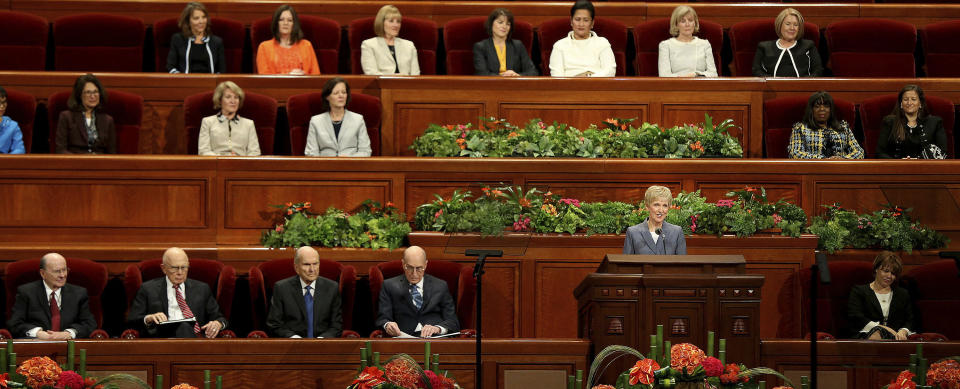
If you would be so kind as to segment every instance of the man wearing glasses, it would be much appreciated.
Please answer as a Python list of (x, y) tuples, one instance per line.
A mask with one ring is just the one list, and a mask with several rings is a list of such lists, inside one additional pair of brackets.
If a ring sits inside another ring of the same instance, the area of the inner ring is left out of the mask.
[(98, 325), (89, 308), (87, 289), (66, 282), (69, 269), (63, 256), (56, 253), (48, 253), (41, 258), (39, 271), (42, 279), (20, 286), (17, 290), (16, 300), (7, 325), (14, 337), (27, 337), (45, 340), (64, 340), (78, 338), (86, 338)]
[(438, 278), (426, 274), (427, 260), (425, 251), (417, 246), (410, 246), (403, 254), (403, 266), (404, 274), (384, 281), (379, 297), (379, 310), (376, 326), (384, 329), (390, 336), (400, 336), (405, 334), (413, 336), (428, 337), (459, 331), (459, 323), (456, 315), (454, 301), (450, 293), (446, 282)]
[(275, 283), (266, 324), (272, 336), (291, 338), (335, 338), (341, 336), (342, 326), (341, 298), (338, 283), (320, 276), (319, 271), (320, 265), (318, 252), (310, 246), (303, 246), (296, 251), (294, 262), (295, 275)]
[(162, 266), (165, 277), (154, 279), (143, 283), (134, 300), (127, 318), (128, 324), (141, 330), (142, 335), (153, 337), (169, 337), (186, 338), (199, 337), (214, 338), (228, 323), (221, 313), (215, 297), (206, 283), (187, 278), (189, 267), (189, 259), (182, 249), (174, 247), (164, 251)]

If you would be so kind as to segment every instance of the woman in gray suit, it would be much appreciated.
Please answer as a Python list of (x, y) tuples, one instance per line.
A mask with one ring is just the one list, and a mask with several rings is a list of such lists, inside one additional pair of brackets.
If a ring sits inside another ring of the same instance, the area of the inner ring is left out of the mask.
[(350, 88), (347, 82), (340, 76), (327, 81), (322, 90), (323, 106), (324, 113), (313, 116), (310, 121), (305, 152), (305, 156), (328, 156), (369, 157), (372, 152), (366, 126), (362, 115), (346, 110), (346, 106), (350, 99)]
[(384, 5), (378, 12), (374, 21), (374, 30), (377, 36), (363, 41), (361, 45), (361, 65), (365, 75), (387, 75), (391, 74), (410, 75), (420, 75), (420, 71), (416, 47), (412, 41), (399, 38), (401, 23), (401, 15), (397, 7), (390, 5)]
[(628, 228), (624, 245), (623, 254), (672, 255), (686, 255), (686, 246), (683, 231), (681, 227), (664, 221), (668, 212), (672, 199), (672, 195), (670, 189), (663, 186), (652, 186), (647, 189), (644, 199), (645, 206), (649, 214), (648, 218), (643, 222)]
[(198, 154), (202, 156), (260, 156), (261, 152), (254, 122), (250, 119), (238, 116), (238, 110), (242, 107), (245, 95), (242, 89), (231, 81), (224, 81), (217, 85), (213, 95), (214, 108), (220, 110), (218, 114), (203, 118), (198, 136)]

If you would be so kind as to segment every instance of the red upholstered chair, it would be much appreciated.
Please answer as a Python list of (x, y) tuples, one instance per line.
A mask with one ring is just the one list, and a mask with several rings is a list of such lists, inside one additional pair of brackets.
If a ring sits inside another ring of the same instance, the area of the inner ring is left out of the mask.
[[(309, 128), (309, 121), (315, 115), (322, 113), (322, 94), (318, 92), (290, 96), (287, 101), (287, 109), (290, 132), (291, 155), (303, 157)], [(346, 109), (361, 114), (367, 127), (367, 132), (371, 142), (372, 156), (380, 156), (380, 130), (382, 111), (382, 107), (379, 97), (358, 93), (351, 93), (349, 104)]]
[[(764, 101), (764, 113), (763, 117), (764, 129), (764, 149), (766, 158), (788, 158), (787, 150), (793, 125), (802, 120), (809, 97), (805, 95), (797, 95), (777, 98)], [(839, 117), (847, 122), (851, 128), (855, 128), (856, 114), (856, 107), (854, 103), (844, 100), (834, 98)]]
[[(339, 51), (341, 35), (340, 24), (334, 20), (310, 15), (299, 14), (298, 16), (303, 34), (303, 38), (309, 40), (316, 54), (321, 74), (338, 74)], [(256, 57), (260, 43), (274, 38), (271, 27), (272, 18), (266, 18), (255, 21), (251, 26), (250, 34), (253, 53), (254, 72), (256, 72)]]
[[(418, 52), (418, 58), (421, 74), (426, 75), (436, 74), (436, 53), (438, 46), (438, 25), (431, 20), (408, 17), (402, 17), (402, 25), (399, 37), (413, 42)], [(373, 26), (374, 17), (352, 20), (349, 26), (349, 43), (351, 50), (352, 70), (353, 74), (363, 74), (361, 63), (361, 44), (365, 40), (376, 36)]]
[[(888, 94), (863, 100), (860, 105), (860, 112), (861, 122), (864, 134), (864, 147), (868, 158), (875, 158), (879, 135), (882, 128), (882, 122), (884, 117), (890, 114), (897, 101), (897, 94)], [(950, 100), (935, 96), (925, 95), (928, 113), (942, 118), (944, 127), (947, 136), (948, 158), (954, 158), (953, 130), (955, 121), (954, 106)]]
[(928, 24), (920, 30), (921, 40), (925, 57), (926, 75), (930, 77), (960, 77), (960, 66), (956, 66), (960, 61), (960, 48), (957, 44), (960, 39), (960, 19)]
[[(109, 335), (101, 329), (103, 322), (103, 308), (101, 302), (101, 296), (106, 286), (108, 279), (108, 274), (106, 265), (89, 260), (78, 258), (66, 258), (67, 265), (70, 270), (67, 282), (86, 288), (89, 299), (89, 307), (97, 322), (98, 329), (91, 333), (90, 338), (97, 339), (108, 339)], [(15, 300), (17, 288), (21, 285), (41, 279), (39, 272), (41, 258), (18, 261), (8, 264), (5, 268), (6, 317), (10, 317)]]
[(8, 104), (5, 115), (17, 122), (20, 128), (26, 153), (30, 153), (32, 145), (34, 121), (36, 113), (37, 102), (34, 96), (27, 93), (16, 90), (6, 88)]
[[(210, 16), (209, 21), (212, 34), (223, 39), (227, 73), (242, 73), (243, 49), (246, 37), (246, 30), (243, 23), (230, 19)], [(177, 25), (179, 18), (170, 18), (156, 21), (153, 26), (156, 72), (166, 72), (166, 63), (172, 35), (182, 31)]]
[[(266, 318), (272, 296), (274, 284), (279, 281), (296, 275), (293, 259), (275, 259), (260, 264), (252, 268), (249, 273), (250, 297), (253, 306), (251, 310), (253, 314), (254, 327), (257, 331), (251, 332), (251, 337), (267, 337), (264, 332)], [(343, 333), (340, 337), (348, 337), (359, 338), (359, 334), (352, 330), (353, 310), (356, 291), (356, 270), (353, 266), (345, 265), (332, 260), (320, 259), (319, 276), (338, 282), (342, 303)]]
[[(472, 337), (476, 335), (473, 319), (476, 289), (476, 281), (473, 275), (471, 267), (452, 262), (439, 260), (433, 260), (428, 263), (426, 273), (445, 281), (455, 301), (458, 319), (460, 323), (461, 333), (460, 337)], [(373, 316), (376, 321), (379, 310), (379, 296), (384, 280), (403, 274), (402, 264), (400, 260), (377, 264), (369, 269), (369, 280), (371, 292)], [(383, 329), (375, 329), (370, 337), (384, 337)]]
[[(217, 260), (199, 259), (190, 259), (189, 278), (206, 283), (214, 293), (222, 314), (229, 320), (231, 316), (232, 305), (237, 277), (235, 268), (225, 265)], [(163, 259), (144, 260), (137, 264), (128, 266), (125, 271), (124, 286), (127, 298), (127, 307), (130, 307), (143, 282), (164, 276), (161, 265)], [(138, 338), (139, 334), (137, 330), (129, 329), (124, 331), (121, 337), (129, 339)], [(236, 338), (235, 333), (228, 329), (221, 332), (217, 337), (226, 338)]]
[(830, 55), (830, 67), (836, 77), (916, 77), (914, 55), (917, 39), (917, 29), (912, 24), (895, 20), (871, 18), (859, 18), (838, 21), (830, 24), (825, 33)]
[[(473, 45), (489, 37), (485, 27), (486, 17), (471, 17), (448, 21), (444, 26), (444, 46), (446, 50), (446, 69), (448, 75), (473, 75), (475, 71), (473, 60)], [(533, 41), (533, 26), (529, 23), (514, 19), (512, 38), (520, 40), (530, 55)]]
[[(599, 36), (606, 38), (612, 47), (617, 64), (616, 76), (626, 76), (626, 68), (627, 26), (618, 20), (598, 17), (594, 21), (593, 31)], [(540, 42), (542, 74), (550, 75), (549, 63), (553, 45), (557, 41), (567, 36), (571, 29), (570, 18), (559, 18), (549, 20), (542, 23), (537, 30), (538, 41)]]
[[(775, 28), (775, 18), (751, 20), (737, 23), (730, 27), (729, 35), (733, 57), (733, 68), (731, 72), (734, 76), (743, 77), (752, 76), (752, 66), (758, 44), (763, 41), (778, 39)], [(819, 28), (816, 24), (805, 22), (803, 39), (812, 40), (818, 47), (820, 37)]]
[(919, 318), (919, 328), (926, 332), (919, 337), (923, 340), (941, 340), (937, 335), (952, 339), (960, 339), (960, 326), (957, 326), (955, 320), (950, 320), (955, 316), (943, 312), (957, 312), (960, 308), (960, 280), (954, 259), (934, 261), (914, 268), (902, 276), (903, 283), (909, 291), (914, 302), (915, 317)]
[[(659, 75), (658, 67), (659, 43), (670, 38), (670, 18), (662, 18), (642, 22), (633, 29), (636, 57), (635, 61), (637, 75), (655, 77)], [(721, 24), (700, 19), (700, 31), (698, 37), (709, 40), (715, 59), (715, 63), (718, 74), (722, 74), (720, 56), (723, 45), (723, 28)]]
[(146, 27), (141, 19), (113, 14), (81, 14), (61, 17), (53, 22), (55, 70), (63, 71), (138, 72), (143, 71), (143, 47)]
[[(139, 137), (143, 108), (143, 97), (134, 94), (107, 88), (107, 102), (104, 108), (104, 112), (110, 115), (114, 120), (117, 136), (117, 154), (139, 154)], [(49, 142), (51, 153), (55, 152), (55, 137), (60, 113), (67, 109), (67, 101), (72, 91), (61, 91), (50, 96), (47, 103), (48, 117), (50, 125)]]
[[(262, 156), (273, 154), (274, 141), (277, 115), (277, 102), (273, 97), (245, 90), (245, 96), (243, 104), (238, 113), (242, 117), (248, 118), (254, 121)], [(184, 101), (184, 125), (187, 136), (188, 154), (196, 155), (198, 151), (198, 139), (202, 118), (218, 113), (213, 107), (213, 91), (188, 96)]]
[[(827, 285), (819, 284), (817, 305), (818, 315), (818, 338), (823, 339), (821, 332), (835, 336), (844, 334), (848, 331), (847, 310), (847, 303), (852, 286), (870, 283), (874, 278), (873, 266), (871, 261), (830, 261), (829, 266), (832, 283)], [(801, 298), (801, 333), (809, 337), (809, 307), (810, 279), (811, 273), (809, 268), (805, 268), (798, 271), (796, 280), (802, 289)]]
[(0, 11), (0, 54), (0, 70), (26, 70), (41, 71), (45, 69), (46, 59), (46, 50), (49, 31), (49, 25), (46, 19), (32, 14), (12, 11)]

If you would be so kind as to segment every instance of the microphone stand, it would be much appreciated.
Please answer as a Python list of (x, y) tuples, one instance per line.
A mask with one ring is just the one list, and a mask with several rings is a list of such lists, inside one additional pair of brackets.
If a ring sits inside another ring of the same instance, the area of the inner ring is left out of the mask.
[(817, 331), (818, 318), (817, 309), (818, 287), (820, 282), (826, 285), (831, 283), (829, 268), (827, 262), (826, 254), (818, 252), (816, 255), (816, 259), (811, 268), (810, 297), (810, 321), (809, 326), (811, 334), (810, 347), (810, 368), (811, 372), (810, 383), (810, 389), (817, 389), (818, 381), (818, 353), (817, 344), (818, 340)]
[(465, 256), (477, 257), (473, 274), (476, 280), (476, 342), (475, 371), (476, 389), (482, 389), (482, 365), (481, 361), (482, 349), (481, 343), (482, 339), (482, 276), (484, 273), (484, 266), (487, 257), (503, 257), (503, 250), (472, 249), (468, 249), (464, 252)]

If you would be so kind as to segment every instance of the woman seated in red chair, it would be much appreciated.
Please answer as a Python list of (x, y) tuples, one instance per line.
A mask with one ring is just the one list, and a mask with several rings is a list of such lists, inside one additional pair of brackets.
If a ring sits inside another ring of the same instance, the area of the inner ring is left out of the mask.
[(848, 301), (848, 315), (852, 337), (864, 339), (887, 339), (906, 340), (909, 335), (913, 333), (914, 321), (913, 309), (911, 299), (907, 290), (893, 284), (902, 271), (902, 260), (895, 254), (889, 251), (883, 251), (875, 258), (873, 266), (875, 274), (875, 280), (868, 285), (855, 285), (851, 291)]
[(538, 72), (521, 40), (512, 39), (514, 16), (507, 8), (497, 8), (491, 12), (485, 24), (486, 30), (490, 38), (481, 41), (474, 44), (473, 51), (475, 71), (475, 75), (526, 76), (537, 76)]
[(374, 30), (377, 36), (363, 41), (361, 45), (361, 65), (365, 75), (387, 75), (391, 74), (410, 75), (420, 75), (420, 70), (417, 50), (413, 42), (399, 37), (401, 25), (401, 15), (397, 7), (390, 5), (384, 5), (378, 12), (374, 20)]
[(946, 159), (947, 139), (942, 120), (939, 116), (929, 114), (923, 90), (917, 85), (906, 85), (899, 92), (897, 101), (890, 115), (884, 118), (882, 127), (878, 140), (878, 158), (915, 159)]
[(322, 106), (325, 112), (311, 117), (304, 155), (309, 156), (324, 156), (370, 157), (372, 153), (366, 125), (362, 115), (345, 109), (350, 100), (350, 89), (348, 84), (342, 77), (335, 77), (325, 83), (321, 93), (323, 99)]
[(802, 15), (796, 10), (792, 8), (786, 8), (778, 15), (775, 21), (776, 32), (779, 38), (778, 40), (759, 42), (755, 56), (752, 69), (754, 77), (818, 77), (822, 75), (823, 69), (816, 45), (811, 40), (803, 39), (804, 23)]
[(320, 75), (320, 71), (318, 61), (311, 42), (302, 38), (303, 34), (296, 11), (289, 5), (282, 5), (275, 11), (271, 25), (274, 38), (260, 43), (257, 53), (256, 63), (258, 74)]
[(244, 91), (232, 81), (224, 81), (219, 84), (215, 90), (213, 96), (214, 108), (221, 110), (218, 114), (202, 118), (198, 139), (198, 154), (205, 156), (259, 156), (261, 152), (254, 122), (237, 114), (243, 103), (244, 97)]
[(593, 30), (595, 14), (595, 8), (589, 0), (577, 0), (571, 8), (571, 31), (568, 36), (555, 42), (550, 56), (549, 67), (552, 77), (615, 77), (617, 68), (616, 61), (611, 45), (606, 38), (598, 36)]
[(8, 98), (6, 90), (0, 86), (0, 154), (25, 154), (25, 149), (20, 128), (17, 122), (5, 115), (8, 104)]
[(170, 48), (167, 60), (167, 72), (172, 73), (226, 73), (226, 64), (224, 44), (222, 39), (211, 34), (211, 29), (207, 11), (204, 5), (198, 2), (189, 2), (183, 11), (177, 24), (183, 31), (173, 34), (170, 41)]
[(855, 138), (847, 122), (840, 118), (833, 99), (831, 95), (825, 91), (818, 91), (811, 95), (808, 101), (802, 121), (795, 124), (792, 130), (788, 151), (789, 157), (795, 159), (864, 159), (864, 151)]
[(711, 45), (708, 40), (699, 38), (693, 35), (698, 33), (700, 27), (696, 11), (688, 5), (681, 5), (674, 9), (670, 21), (670, 34), (675, 37), (659, 42), (658, 71), (660, 77), (714, 77), (718, 76)]
[(117, 154), (117, 140), (114, 119), (102, 111), (106, 101), (107, 93), (98, 79), (93, 75), (88, 73), (79, 77), (76, 81), (67, 103), (69, 109), (61, 112), (58, 119), (55, 139), (56, 153), (65, 154)]

